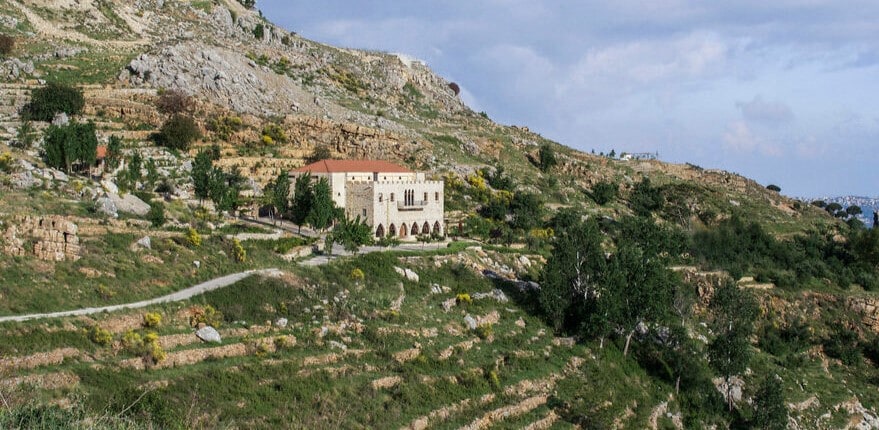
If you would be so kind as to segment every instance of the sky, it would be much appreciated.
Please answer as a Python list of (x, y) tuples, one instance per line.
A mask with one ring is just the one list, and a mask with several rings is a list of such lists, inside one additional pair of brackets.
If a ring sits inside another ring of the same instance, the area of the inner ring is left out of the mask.
[(484, 111), (498, 123), (523, 126), (565, 145), (588, 152), (659, 152), (661, 160), (727, 170), (782, 188), (784, 194), (794, 196), (879, 195), (879, 25), (879, 3), (875, 0), (619, 0), (607, 1), (473, 0), (343, 1), (259, 0), (257, 6), (270, 21), (310, 39), (340, 47), (371, 49), (406, 54), (422, 60), (443, 78), (461, 85), (463, 100), (475, 111)]

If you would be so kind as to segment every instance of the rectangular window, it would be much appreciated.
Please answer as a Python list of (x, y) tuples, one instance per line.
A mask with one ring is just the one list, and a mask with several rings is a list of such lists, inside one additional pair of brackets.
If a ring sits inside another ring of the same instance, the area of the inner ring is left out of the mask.
[(394, 202), (395, 198), (394, 193), (391, 193), (390, 196), (390, 202)]
[(383, 194), (381, 193), (379, 193), (378, 198), (378, 202), (381, 203), (383, 202)]
[(429, 193), (425, 192), (423, 194), (423, 201), (425, 201), (425, 203), (428, 199), (428, 194)]
[(435, 201), (439, 201), (439, 192), (435, 192)]
[(367, 216), (367, 209), (363, 208), (365, 209), (362, 209), (362, 216), (365, 217)]

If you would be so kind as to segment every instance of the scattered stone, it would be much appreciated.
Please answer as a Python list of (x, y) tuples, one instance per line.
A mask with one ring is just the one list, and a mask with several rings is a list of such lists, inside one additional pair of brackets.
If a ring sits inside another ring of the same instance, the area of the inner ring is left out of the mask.
[(477, 326), (478, 326), (477, 321), (477, 320), (470, 315), (469, 314), (464, 317), (465, 326), (466, 325), (469, 330), (476, 330)]
[(415, 282), (419, 282), (420, 278), (418, 274), (413, 271), (409, 269), (405, 269), (395, 266), (394, 269), (399, 275), (405, 278), (410, 281)]
[(69, 124), (69, 119), (68, 115), (64, 112), (59, 112), (61, 113), (56, 114), (53, 119), (51, 123), (52, 125), (62, 127), (60, 126), (65, 126)]
[(515, 323), (516, 326), (521, 328), (525, 328), (526, 327), (526, 323), (523, 318), (520, 317)]
[(487, 298), (493, 299), (501, 303), (505, 303), (509, 301), (508, 297), (505, 294), (501, 289), (495, 289), (488, 293), (476, 293), (472, 295), (472, 299), (479, 300)]
[(456, 304), (457, 300), (454, 297), (447, 300), (442, 303), (442, 307), (445, 312), (449, 312)]
[(338, 349), (343, 351), (347, 350), (347, 346), (344, 344), (340, 342), (336, 341), (328, 341), (329, 345), (331, 349)]
[(525, 255), (521, 255), (518, 260), (521, 265), (525, 267), (531, 267), (532, 264), (530, 260)]
[(41, 187), (43, 183), (41, 179), (34, 177), (33, 172), (31, 171), (26, 171), (22, 172), (18, 172), (11, 175), (11, 179), (13, 187), (20, 189), (27, 189), (37, 187)]
[(274, 325), (278, 327), (283, 328), (287, 327), (288, 323), (288, 319), (286, 318), (278, 318), (274, 323)]
[(222, 343), (221, 337), (218, 331), (214, 328), (210, 326), (206, 326), (196, 331), (196, 336), (200, 339), (205, 342), (212, 343)]
[(114, 218), (118, 218), (118, 210), (114, 201), (107, 196), (104, 196), (97, 199), (95, 203), (96, 208), (97, 212)]
[(150, 236), (144, 236), (143, 238), (139, 239), (136, 243), (136, 245), (138, 245), (146, 249), (151, 249), (151, 240)]
[(196, 260), (192, 262), (194, 263), (193, 264), (196, 269), (199, 269), (201, 264), (200, 261)]

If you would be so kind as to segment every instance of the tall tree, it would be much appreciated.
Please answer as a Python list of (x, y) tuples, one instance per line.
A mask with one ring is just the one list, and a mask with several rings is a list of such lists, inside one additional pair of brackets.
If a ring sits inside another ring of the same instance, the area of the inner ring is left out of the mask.
[(579, 321), (583, 319), (577, 317), (591, 308), (597, 298), (601, 275), (606, 266), (604, 252), (601, 248), (601, 234), (596, 223), (592, 220), (585, 222), (573, 219), (555, 236), (553, 252), (544, 270), (544, 282), (538, 294), (538, 302), (549, 323), (557, 330), (564, 328), (579, 329)]
[(759, 388), (754, 398), (754, 416), (753, 420), (754, 428), (769, 430), (783, 430), (787, 428), (788, 422), (788, 413), (784, 398), (781, 382), (776, 375), (775, 377), (764, 379)]
[(290, 208), (290, 182), (289, 177), (286, 171), (281, 171), (273, 183), (272, 192), (272, 204), (281, 217), (288, 215)]
[(326, 178), (321, 178), (313, 187), (314, 192), (313, 203), (310, 211), (307, 217), (307, 221), (313, 229), (322, 231), (331, 225), (337, 213), (334, 202), (332, 198), (332, 193), (330, 185)]
[(536, 194), (524, 192), (516, 192), (510, 205), (513, 216), (512, 227), (528, 231), (541, 225), (544, 211), (543, 201)]
[(48, 165), (55, 168), (64, 169), (70, 174), (76, 164), (81, 169), (87, 169), (95, 163), (97, 152), (97, 140), (94, 123), (78, 123), (74, 121), (64, 126), (51, 126), (47, 129), (44, 143), (43, 154), (45, 160)]
[(330, 149), (326, 145), (320, 145), (315, 147), (311, 154), (305, 159), (306, 164), (309, 164), (323, 160), (333, 158)]
[(753, 322), (757, 314), (758, 309), (755, 299), (746, 291), (739, 289), (733, 282), (728, 282), (715, 290), (709, 306), (713, 314), (712, 330), (716, 337), (709, 343), (709, 361), (711, 366), (725, 379), (727, 388), (727, 399), (729, 410), (732, 411), (733, 403), (731, 392), (731, 377), (744, 372), (748, 365), (752, 354), (749, 339), (753, 331)]
[(210, 152), (202, 150), (197, 154), (192, 165), (191, 174), (194, 186), (194, 193), (197, 198), (202, 201), (210, 197), (211, 182), (212, 160)]
[(210, 178), (210, 188), (209, 192), (211, 201), (213, 202), (218, 213), (224, 211), (232, 212), (238, 208), (240, 204), (240, 193), (244, 179), (236, 169), (228, 173), (217, 167), (211, 169)]
[(538, 166), (543, 172), (547, 172), (558, 163), (556, 157), (554, 149), (548, 144), (545, 144), (540, 147), (538, 154)]
[(314, 193), (312, 181), (310, 173), (305, 173), (297, 178), (294, 188), (294, 192), (291, 204), (291, 219), (299, 228), (300, 233), (302, 224), (306, 223), (314, 202)]
[(607, 317), (612, 327), (626, 333), (624, 355), (627, 355), (632, 338), (639, 326), (665, 322), (673, 307), (675, 285), (674, 277), (661, 259), (642, 250), (640, 246), (630, 241), (625, 241), (618, 246), (618, 251), (610, 258), (604, 282), (604, 288), (600, 297), (600, 308)]

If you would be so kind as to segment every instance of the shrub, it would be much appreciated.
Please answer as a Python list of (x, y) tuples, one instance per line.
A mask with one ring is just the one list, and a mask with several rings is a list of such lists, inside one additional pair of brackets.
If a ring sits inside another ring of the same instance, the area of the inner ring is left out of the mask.
[(780, 192), (781, 190), (782, 189), (778, 186), (773, 184), (771, 184), (766, 187), (769, 191)]
[(859, 363), (861, 359), (861, 352), (857, 333), (840, 323), (834, 327), (828, 339), (824, 341), (824, 352), (830, 357), (838, 359), (845, 365), (855, 365)]
[(358, 268), (353, 268), (349, 275), (349, 278), (356, 281), (361, 281), (365, 278), (365, 274), (362, 270)]
[(143, 315), (143, 326), (148, 328), (152, 328), (157, 327), (161, 324), (162, 319), (161, 315), (157, 312), (148, 312)]
[(487, 323), (477, 326), (475, 333), (480, 339), (485, 340), (492, 336), (493, 332), (493, 326)]
[(283, 128), (279, 124), (273, 123), (269, 123), (264, 127), (262, 132), (264, 141), (265, 137), (269, 137), (272, 142), (281, 143), (285, 143), (287, 140), (287, 136)]
[(31, 101), (22, 108), (21, 115), (25, 120), (47, 121), (51, 121), (57, 113), (63, 112), (69, 115), (75, 115), (81, 112), (85, 103), (83, 94), (81, 90), (65, 84), (55, 83), (48, 83), (44, 87), (33, 90), (31, 94)]
[(132, 330), (128, 330), (123, 336), (122, 340), (122, 344), (123, 348), (131, 353), (136, 355), (140, 355), (143, 350), (144, 342), (141, 336), (137, 333)]
[(192, 103), (191, 97), (183, 91), (178, 89), (164, 91), (160, 96), (155, 104), (160, 113), (168, 115), (174, 115), (187, 112), (191, 109)]
[(223, 314), (210, 305), (206, 305), (205, 307), (195, 306), (190, 309), (191, 315), (189, 320), (190, 326), (195, 327), (202, 324), (218, 328), (223, 318)]
[(194, 228), (190, 227), (187, 231), (186, 238), (188, 244), (192, 247), (201, 247), (202, 239), (200, 235)]
[(467, 293), (460, 293), (456, 295), (456, 303), (460, 305), (461, 304), (467, 305), (472, 303), (472, 299), (470, 295)]
[(115, 296), (116, 292), (107, 286), (103, 284), (99, 284), (96, 288), (96, 291), (102, 299), (107, 300)]
[(547, 144), (545, 144), (540, 147), (538, 154), (538, 166), (542, 172), (548, 172), (551, 168), (558, 164), (554, 149)]
[[(223, 140), (227, 140), (235, 133), (239, 131), (243, 128), (243, 122), (241, 118), (236, 116), (222, 116), (214, 119), (209, 125), (209, 129), (215, 133), (217, 138)], [(215, 159), (220, 157), (216, 157)]]
[(99, 345), (104, 346), (109, 345), (112, 340), (112, 335), (108, 330), (101, 328), (97, 326), (92, 326), (88, 333), (88, 338), (93, 342)]
[(238, 0), (239, 3), (243, 6), (248, 9), (252, 9), (255, 5), (256, 4), (256, 0)]
[(255, 38), (259, 39), (263, 39), (264, 37), (265, 31), (265, 27), (262, 23), (258, 23), (254, 28), (252, 32)]
[(13, 52), (15, 47), (15, 40), (12, 36), (6, 35), (0, 35), (0, 55), (6, 57), (10, 56)]
[(26, 149), (31, 147), (36, 140), (36, 131), (31, 121), (24, 119), (16, 132), (16, 137), (11, 146)]
[(246, 251), (238, 239), (232, 239), (232, 251), (233, 259), (237, 262), (244, 262), (246, 259)]
[(201, 137), (201, 133), (194, 119), (188, 116), (177, 114), (165, 122), (158, 133), (153, 134), (152, 138), (156, 144), (167, 148), (185, 151), (189, 148), (190, 144)]
[(663, 207), (664, 200), (658, 188), (652, 186), (649, 179), (645, 177), (642, 181), (636, 184), (630, 197), (630, 201), (633, 211), (640, 216), (650, 216), (652, 212), (659, 210)]
[(291, 346), (291, 342), (289, 340), (286, 336), (279, 336), (274, 338), (273, 342), (275, 346), (276, 350), (280, 350), (285, 349)]
[(10, 152), (5, 152), (2, 154), (0, 154), (0, 171), (7, 172), (11, 172), (13, 169), (13, 160), (12, 156)]
[(149, 211), (147, 215), (147, 219), (151, 222), (153, 227), (159, 227), (163, 225), (166, 221), (164, 206), (160, 201), (156, 201), (151, 203)]
[(618, 188), (616, 184), (612, 182), (598, 182), (593, 188), (590, 197), (598, 204), (602, 206), (613, 201), (617, 197)]
[(163, 361), (167, 358), (167, 354), (158, 342), (153, 342), (148, 344), (147, 350), (145, 358), (153, 364), (157, 364)]

